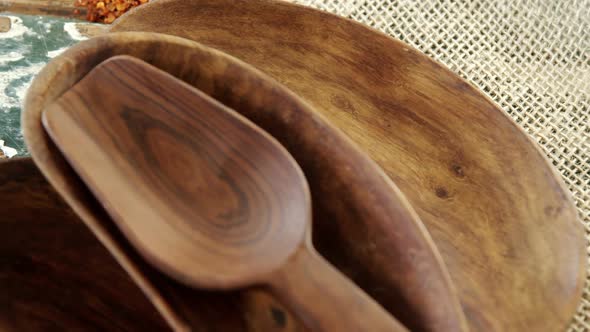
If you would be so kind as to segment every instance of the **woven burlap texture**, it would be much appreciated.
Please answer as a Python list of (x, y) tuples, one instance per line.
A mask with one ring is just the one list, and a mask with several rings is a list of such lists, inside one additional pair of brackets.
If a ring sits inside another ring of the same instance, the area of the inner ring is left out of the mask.
[[(442, 63), (472, 83), (489, 96), (538, 142), (563, 177), (572, 193), (586, 230), (586, 237), (590, 238), (590, 8), (590, 0), (557, 1), (553, 0), (537, 1), (517, 0), (513, 1), (401, 0), (367, 1), (353, 0), (294, 0), (293, 2), (318, 8), (358, 21), (382, 31), (409, 44)], [(587, 280), (583, 298), (576, 316), (572, 320), (569, 331), (590, 331), (590, 280)]]

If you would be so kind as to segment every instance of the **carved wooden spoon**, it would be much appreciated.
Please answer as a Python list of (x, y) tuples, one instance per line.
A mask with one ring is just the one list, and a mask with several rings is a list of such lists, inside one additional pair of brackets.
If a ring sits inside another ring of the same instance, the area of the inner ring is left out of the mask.
[[(195, 288), (230, 289), (256, 284), (268, 284), (310, 328), (320, 331), (403, 331), (407, 330), (372, 299), (317, 254), (311, 243), (311, 203), (307, 182), (295, 160), (276, 140), (243, 117), (194, 88), (139, 60), (128, 56), (119, 56), (106, 60), (44, 111), (43, 125), (71, 165), (133, 244), (147, 260), (172, 277)], [(90, 81), (113, 91), (108, 100), (100, 100), (89, 88)]]

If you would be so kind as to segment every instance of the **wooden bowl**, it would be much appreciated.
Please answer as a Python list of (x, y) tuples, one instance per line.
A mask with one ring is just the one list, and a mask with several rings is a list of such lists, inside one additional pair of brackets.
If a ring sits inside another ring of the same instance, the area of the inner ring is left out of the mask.
[[(22, 120), (25, 139), (35, 162), (54, 187), (117, 259), (175, 329), (197, 328), (201, 322), (194, 317), (204, 317), (199, 291), (181, 287), (174, 281), (163, 276), (144, 262), (72, 170), (40, 124), (43, 110), (100, 63), (116, 55), (129, 55), (143, 60), (181, 79), (245, 116), (277, 139), (297, 161), (308, 180), (313, 202), (313, 228), (314, 244), (322, 254), (404, 324), (414, 331), (460, 331), (466, 329), (465, 319), (444, 264), (423, 225), (403, 196), (383, 171), (342, 133), (296, 96), (272, 79), (237, 59), (189, 40), (169, 35), (140, 32), (129, 32), (98, 37), (74, 46), (48, 64), (32, 83), (27, 95)], [(248, 313), (248, 325), (252, 330), (263, 331), (281, 328), (302, 329), (301, 324), (284, 310), (279, 303), (262, 291), (249, 291), (241, 293), (248, 304), (240, 310)]]
[(119, 19), (111, 31), (151, 31), (184, 37), (224, 51), (247, 62), (271, 76), (311, 103), (315, 109), (341, 129), (379, 164), (409, 199), (432, 236), (449, 270), (472, 331), (556, 331), (565, 329), (579, 303), (587, 265), (584, 232), (569, 193), (560, 177), (535, 143), (500, 109), (483, 94), (444, 67), (405, 44), (360, 24), (319, 11), (283, 2), (264, 0), (160, 0), (138, 8)]

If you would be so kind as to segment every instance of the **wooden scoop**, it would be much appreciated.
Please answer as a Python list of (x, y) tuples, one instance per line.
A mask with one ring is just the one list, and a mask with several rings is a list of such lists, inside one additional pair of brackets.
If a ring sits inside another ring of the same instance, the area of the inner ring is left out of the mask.
[[(212, 99), (200, 91), (141, 61), (127, 56), (119, 56), (103, 62), (76, 85), (46, 109), (43, 115), (44, 126), (66, 158), (131, 242), (148, 261), (175, 279), (194, 287), (216, 289), (231, 289), (256, 284), (268, 284), (311, 329), (322, 331), (406, 331), (403, 327), (372, 299), (317, 254), (311, 243), (311, 206), (309, 190), (303, 173), (293, 158), (276, 140), (243, 117)], [(91, 87), (97, 84), (113, 91), (107, 100), (97, 97)]]

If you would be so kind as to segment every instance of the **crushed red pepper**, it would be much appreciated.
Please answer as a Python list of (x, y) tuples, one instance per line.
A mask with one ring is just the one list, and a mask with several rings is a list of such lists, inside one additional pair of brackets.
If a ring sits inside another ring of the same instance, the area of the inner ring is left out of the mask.
[(148, 2), (150, 0), (75, 0), (75, 7), (87, 7), (87, 20), (93, 22), (98, 22), (110, 24), (117, 18), (122, 15), (127, 11), (132, 8)]

